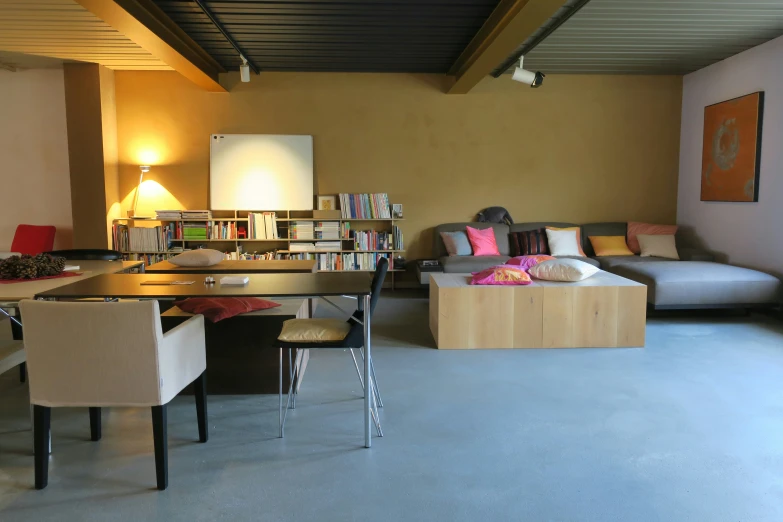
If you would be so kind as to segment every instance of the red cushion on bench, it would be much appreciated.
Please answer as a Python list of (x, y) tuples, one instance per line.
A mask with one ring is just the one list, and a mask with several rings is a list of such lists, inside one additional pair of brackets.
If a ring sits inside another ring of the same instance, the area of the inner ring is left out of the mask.
[(192, 298), (173, 303), (180, 308), (184, 312), (203, 315), (213, 323), (244, 313), (281, 306), (282, 304), (258, 298)]

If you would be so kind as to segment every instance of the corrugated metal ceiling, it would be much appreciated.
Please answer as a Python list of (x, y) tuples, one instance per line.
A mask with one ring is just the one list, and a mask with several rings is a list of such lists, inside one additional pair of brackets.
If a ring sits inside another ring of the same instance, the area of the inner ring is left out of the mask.
[(783, 0), (590, 0), (587, 4), (534, 49), (525, 57), (525, 68), (550, 73), (649, 74), (682, 74), (689, 73), (777, 37), (783, 35)]
[[(423, 72), (446, 73), (498, 4), (499, 0), (309, 0), (206, 0), (205, 4), (254, 63), (262, 70), (381, 72)], [(193, 0), (154, 0), (184, 31), (227, 69), (237, 69), (241, 63), (238, 54)]]

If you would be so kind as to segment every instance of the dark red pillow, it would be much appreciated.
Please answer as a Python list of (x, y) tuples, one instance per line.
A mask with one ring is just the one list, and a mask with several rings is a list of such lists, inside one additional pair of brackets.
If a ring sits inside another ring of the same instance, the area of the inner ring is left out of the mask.
[(184, 312), (203, 315), (213, 323), (244, 313), (281, 306), (282, 304), (258, 298), (192, 298), (173, 303), (180, 308)]

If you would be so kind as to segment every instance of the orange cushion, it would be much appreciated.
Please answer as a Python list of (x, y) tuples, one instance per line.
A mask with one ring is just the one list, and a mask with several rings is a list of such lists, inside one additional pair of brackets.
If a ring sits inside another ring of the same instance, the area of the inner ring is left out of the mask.
[(629, 248), (634, 254), (641, 254), (641, 249), (638, 241), (637, 236), (641, 234), (646, 235), (675, 235), (678, 229), (677, 225), (661, 225), (636, 222), (629, 222), (627, 229), (627, 244)]
[(623, 236), (589, 236), (589, 239), (595, 252), (596, 256), (630, 256), (634, 255), (626, 244), (625, 237)]
[(582, 245), (581, 235), (581, 231), (580, 227), (568, 227), (564, 228), (550, 227), (549, 226), (545, 228), (549, 230), (562, 231), (576, 231), (576, 237), (578, 250), (581, 256), (586, 257), (586, 255), (583, 250)]

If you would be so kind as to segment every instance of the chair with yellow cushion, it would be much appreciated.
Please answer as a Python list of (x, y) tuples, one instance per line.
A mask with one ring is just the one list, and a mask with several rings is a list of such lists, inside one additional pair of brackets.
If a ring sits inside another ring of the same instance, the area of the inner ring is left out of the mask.
[[(296, 391), (296, 381), (300, 374), (302, 356), (305, 350), (316, 349), (350, 349), (353, 357), (353, 349), (362, 350), (364, 342), (363, 324), (365, 311), (357, 309), (347, 321), (339, 319), (291, 319), (284, 322), (277, 344), (280, 351), (279, 384), (279, 410), (280, 438), (284, 435), (285, 418), (283, 404), (282, 374), (283, 370), (283, 349), (289, 349), (289, 361), (291, 361), (293, 350), (297, 350), (296, 361), (291, 365), (291, 380), (285, 411), (295, 401)], [(371, 285), (372, 289), (369, 314), (371, 318), (375, 309), (388, 268), (388, 260), (382, 257), (378, 262)], [(379, 437), (382, 433), (378, 412), (378, 405), (380, 401), (380, 395), (377, 390), (374, 368), (371, 361), (371, 375), (370, 391), (372, 399), (372, 415)], [(358, 372), (358, 366), (354, 355), (354, 362)], [(365, 393), (369, 392), (364, 382)]]

